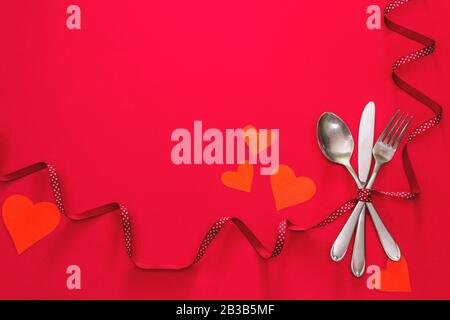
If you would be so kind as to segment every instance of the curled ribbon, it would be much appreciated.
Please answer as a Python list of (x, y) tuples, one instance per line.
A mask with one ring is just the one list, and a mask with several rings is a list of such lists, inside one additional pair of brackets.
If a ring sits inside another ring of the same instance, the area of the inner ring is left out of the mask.
[(124, 235), (126, 252), (136, 267), (147, 270), (181, 270), (186, 269), (199, 262), (205, 254), (207, 249), (217, 235), (227, 223), (232, 222), (241, 232), (261, 257), (267, 259), (278, 256), (282, 251), (285, 242), (287, 238), (287, 231), (305, 232), (305, 231), (323, 227), (331, 223), (354, 208), (358, 201), (370, 202), (372, 193), (376, 193), (397, 198), (412, 200), (421, 192), (407, 151), (407, 146), (414, 138), (435, 126), (442, 120), (442, 108), (439, 104), (416, 89), (398, 76), (395, 71), (402, 65), (424, 57), (434, 52), (435, 46), (434, 40), (397, 24), (391, 21), (388, 17), (389, 13), (411, 0), (397, 0), (389, 3), (385, 9), (384, 14), (385, 25), (390, 29), (424, 45), (425, 47), (396, 60), (392, 68), (392, 77), (397, 86), (408, 94), (428, 107), (435, 113), (434, 117), (415, 128), (408, 137), (402, 151), (402, 161), (411, 192), (387, 192), (363, 189), (359, 190), (357, 197), (346, 202), (317, 224), (306, 228), (298, 226), (286, 219), (282, 220), (279, 224), (275, 244), (272, 250), (266, 248), (262, 243), (243, 221), (235, 217), (223, 217), (217, 220), (210, 228), (204, 237), (193, 261), (185, 265), (161, 265), (155, 266), (143, 264), (135, 260), (132, 245), (132, 229), (130, 216), (125, 206), (115, 203), (111, 203), (77, 214), (68, 214), (63, 204), (60, 182), (55, 169), (52, 165), (42, 162), (31, 165), (8, 174), (0, 175), (0, 182), (11, 182), (43, 170), (47, 170), (49, 175), (53, 193), (56, 204), (61, 213), (72, 220), (85, 220), (113, 212), (120, 212)]
[(436, 43), (433, 39), (402, 26), (394, 22), (388, 17), (390, 13), (411, 0), (396, 0), (389, 3), (384, 10), (384, 20), (387, 27), (393, 31), (425, 46), (424, 47), (398, 59), (394, 63), (392, 67), (392, 77), (394, 82), (398, 87), (409, 95), (429, 108), (434, 113), (433, 117), (416, 127), (409, 135), (402, 151), (402, 159), (404, 170), (411, 190), (416, 197), (420, 192), (420, 188), (415, 175), (408, 152), (408, 144), (414, 139), (440, 123), (442, 119), (442, 108), (438, 103), (421, 92), (398, 76), (396, 72), (399, 67), (406, 64), (432, 54), (435, 50)]

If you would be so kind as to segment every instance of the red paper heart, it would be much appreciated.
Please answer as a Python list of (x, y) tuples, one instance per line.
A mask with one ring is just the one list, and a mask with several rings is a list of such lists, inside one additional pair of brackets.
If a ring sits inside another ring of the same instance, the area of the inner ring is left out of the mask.
[(250, 193), (253, 179), (253, 172), (254, 172), (252, 164), (249, 164), (239, 164), (237, 171), (228, 171), (222, 174), (221, 179), (222, 183), (226, 186), (230, 188)]
[(286, 165), (280, 165), (277, 173), (271, 176), (271, 180), (272, 192), (274, 197), (277, 211), (279, 210), (299, 204), (307, 201), (313, 197), (316, 191), (316, 185), (312, 179), (305, 177), (297, 177), (292, 169)]
[(245, 142), (249, 149), (254, 156), (270, 147), (275, 140), (276, 136), (275, 132), (272, 132), (272, 130), (268, 130), (264, 131), (262, 130), (258, 130), (252, 125), (248, 125), (243, 128), (243, 132), (247, 132), (249, 130), (255, 130), (256, 134), (256, 143), (254, 144), (250, 143), (248, 137), (246, 137)]
[(410, 280), (409, 275), (408, 265), (405, 258), (403, 256), (399, 261), (395, 262), (395, 261), (388, 260), (386, 270), (381, 271), (381, 286), (380, 290), (387, 292), (411, 292)]
[(22, 195), (14, 195), (7, 198), (4, 202), (2, 210), (3, 218), (6, 227), (15, 245), (18, 254), (20, 254), (37, 242), (52, 232), (56, 228), (60, 221), (61, 215), (58, 209), (53, 203), (47, 202), (42, 202), (34, 204), (30, 199)]

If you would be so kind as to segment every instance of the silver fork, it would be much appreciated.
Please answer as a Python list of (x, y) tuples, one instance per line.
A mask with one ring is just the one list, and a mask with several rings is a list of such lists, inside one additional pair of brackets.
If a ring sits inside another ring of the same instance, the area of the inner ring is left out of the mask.
[[(376, 161), (373, 172), (365, 188), (372, 189), (375, 180), (382, 165), (390, 161), (393, 157), (407, 129), (413, 118), (403, 113), (398, 118), (399, 111), (397, 111), (377, 141), (373, 149), (373, 155)], [(379, 238), (384, 250), (389, 258), (394, 261), (398, 261), (401, 256), (400, 250), (397, 244), (383, 223), (372, 203), (368, 202), (367, 206)]]
[[(373, 172), (365, 188), (372, 189), (375, 180), (382, 165), (390, 161), (393, 157), (408, 127), (413, 118), (403, 114), (398, 117), (400, 111), (397, 111), (384, 130), (381, 134), (373, 148), (373, 155), (375, 159), (375, 164)], [(336, 239), (331, 250), (331, 255), (334, 261), (338, 261), (342, 259), (348, 247), (349, 243), (354, 231), (360, 214), (364, 205), (364, 202), (359, 201), (353, 211), (343, 228)], [(372, 203), (368, 202), (366, 204), (384, 251), (391, 260), (398, 261), (401, 256), (400, 250), (397, 244), (385, 226)]]
[[(375, 164), (373, 172), (367, 184), (366, 188), (371, 189), (382, 165), (390, 161), (393, 157), (397, 149), (400, 142), (413, 118), (412, 116), (409, 116), (403, 113), (398, 117), (399, 112), (398, 110), (390, 121), (385, 129), (381, 134), (373, 148), (373, 155), (375, 159)], [(395, 121), (394, 125), (391, 124)]]

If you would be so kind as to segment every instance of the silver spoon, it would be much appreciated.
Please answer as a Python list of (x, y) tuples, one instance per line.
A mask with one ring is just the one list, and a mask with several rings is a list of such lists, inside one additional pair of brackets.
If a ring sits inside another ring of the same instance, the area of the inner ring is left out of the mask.
[[(351, 132), (343, 120), (333, 113), (327, 112), (322, 114), (318, 122), (317, 133), (319, 145), (322, 152), (328, 160), (346, 167), (357, 184), (358, 188), (362, 188), (362, 184), (350, 163), (350, 161), (354, 148), (354, 141)], [(335, 261), (341, 260), (345, 255), (359, 216), (357, 213), (361, 211), (364, 203), (359, 201), (352, 214), (335, 241), (331, 249), (331, 258)]]
[(327, 112), (322, 114), (318, 122), (317, 131), (317, 135), (320, 149), (327, 159), (335, 163), (345, 166), (350, 173), (357, 184), (359, 189), (363, 187), (356, 173), (352, 167), (350, 161), (354, 148), (354, 141), (351, 132), (343, 120), (333, 113)]

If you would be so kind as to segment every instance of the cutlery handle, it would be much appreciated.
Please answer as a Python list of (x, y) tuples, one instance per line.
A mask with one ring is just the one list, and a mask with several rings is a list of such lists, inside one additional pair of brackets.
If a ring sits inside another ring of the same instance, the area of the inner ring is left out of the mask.
[(352, 272), (355, 277), (360, 277), (364, 274), (365, 270), (365, 212), (366, 214), (365, 206), (363, 206), (360, 215), (359, 213), (358, 223), (356, 229), (356, 233), (355, 237), (353, 250), (352, 254), (351, 267)]
[(359, 179), (358, 175), (356, 173), (350, 163), (347, 163), (345, 166), (346, 168), (349, 172), (353, 178), (359, 189), (360, 189), (364, 186), (363, 185)]
[(344, 226), (335, 241), (331, 249), (331, 257), (335, 262), (340, 261), (344, 257), (349, 245), (352, 236), (355, 228), (358, 221), (359, 215), (364, 205), (364, 202), (359, 201), (355, 207), (352, 213)]
[(367, 207), (381, 243), (384, 250), (386, 254), (391, 260), (396, 261), (400, 260), (401, 256), (400, 250), (397, 244), (389, 232), (381, 219), (372, 203), (366, 203)]
[(376, 160), (372, 174), (369, 179), (365, 187), (367, 189), (372, 189), (374, 183), (380, 169), (382, 165), (382, 164), (377, 161)]

